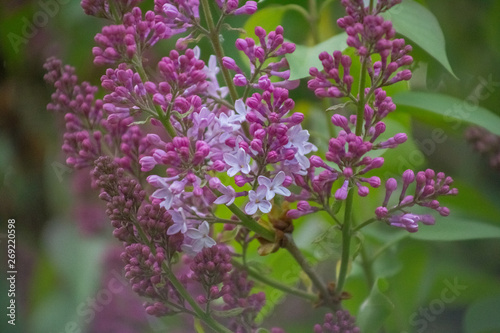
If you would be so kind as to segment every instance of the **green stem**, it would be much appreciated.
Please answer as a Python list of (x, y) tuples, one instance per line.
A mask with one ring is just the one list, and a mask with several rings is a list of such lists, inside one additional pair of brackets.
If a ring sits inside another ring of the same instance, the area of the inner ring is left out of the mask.
[[(355, 232), (365, 227), (374, 222), (378, 221), (380, 220), (376, 217), (373, 217), (369, 219), (358, 225), (354, 228), (353, 227), (353, 232)], [(410, 202), (410, 203), (392, 208), (388, 210), (387, 215), (388, 216), (390, 216), (390, 214), (396, 211), (401, 210), (406, 207), (413, 205), (416, 202)]]
[(270, 278), (265, 275), (260, 273), (246, 265), (243, 264), (235, 260), (231, 261), (238, 269), (247, 271), (248, 275), (252, 277), (254, 280), (258, 281), (289, 294), (291, 294), (310, 301), (314, 302), (318, 302), (318, 296), (307, 292), (284, 284), (274, 279)]
[[(167, 116), (163, 112), (160, 106), (155, 105), (150, 99), (150, 104), (153, 105), (158, 117), (158, 118), (163, 125), (170, 136), (172, 138), (176, 136), (176, 132)], [(142, 64), (142, 61), (139, 56), (135, 55), (132, 61), (132, 63), (140, 76), (143, 82), (149, 81), (148, 76)]]
[(237, 205), (233, 204), (228, 207), (232, 213), (238, 217), (243, 225), (260, 236), (264, 238), (268, 241), (273, 242), (275, 241), (275, 233), (256, 222), (254, 219), (247, 215), (237, 206)]
[(365, 96), (364, 92), (366, 83), (366, 69), (367, 65), (366, 63), (366, 59), (363, 59), (361, 70), (360, 78), (359, 97), (357, 108), (356, 132), (356, 135), (359, 136), (362, 134), (364, 114), (365, 104)]
[(209, 5), (208, 0), (201, 0), (201, 5), (205, 18), (207, 22), (209, 34), (208, 36), (212, 44), (217, 59), (225, 81), (228, 88), (233, 103), (238, 99), (238, 95), (230, 74), (228, 70), (222, 65), (222, 58), (224, 57), (224, 53), (219, 37), (219, 30), (215, 27)]
[[(189, 303), (196, 316), (202, 320), (211, 328), (216, 332), (226, 333), (230, 333), (232, 332), (219, 323), (208, 314), (203, 311), (203, 310), (191, 296), (189, 293), (180, 282), (165, 261), (163, 261), (162, 266), (162, 272), (165, 274), (167, 278), (172, 284), (176, 290), (182, 297), (185, 300)], [(152, 254), (156, 255), (156, 248), (151, 243), (148, 238), (138, 221), (134, 221), (134, 224), (137, 229), (139, 233), (139, 236), (143, 244), (146, 244), (150, 249)], [(191, 311), (186, 309), (186, 312), (191, 313)]]
[(348, 271), (350, 259), (351, 229), (352, 215), (352, 207), (354, 195), (354, 192), (352, 188), (349, 188), (347, 197), (346, 202), (345, 210), (344, 221), (342, 228), (342, 244), (341, 263), (338, 276), (338, 280), (336, 286), (336, 295), (339, 296), (341, 295), (346, 279)]
[(311, 34), (313, 41), (314, 45), (318, 44), (319, 42), (319, 35), (317, 27), (318, 21), (318, 13), (316, 0), (309, 0), (308, 4), (309, 6), (309, 12), (308, 19), (310, 27)]
[[(352, 224), (352, 209), (354, 197), (354, 191), (352, 187), (349, 187), (346, 201), (344, 222), (342, 228), (342, 245), (341, 264), (336, 289), (337, 296), (341, 295), (345, 282), (347, 276), (350, 258), (350, 249), (351, 237), (353, 233)], [(365, 99), (366, 71), (367, 64), (366, 63), (366, 58), (363, 58), (360, 75), (359, 98), (357, 102), (357, 112), (356, 131), (356, 135), (359, 136), (362, 134), (364, 115)]]
[(163, 270), (172, 284), (180, 295), (188, 302), (197, 316), (202, 320), (211, 328), (216, 332), (227, 333), (233, 332), (219, 323), (203, 310), (191, 296), (189, 293), (180, 282), (172, 271), (168, 268), (166, 264), (162, 264)]
[(328, 290), (325, 284), (320, 277), (316, 272), (309, 264), (298, 247), (296, 245), (291, 234), (285, 233), (286, 242), (285, 247), (310, 279), (314, 286), (318, 289), (320, 296), (322, 302), (333, 309), (337, 310), (337, 305), (334, 301), (331, 294)]

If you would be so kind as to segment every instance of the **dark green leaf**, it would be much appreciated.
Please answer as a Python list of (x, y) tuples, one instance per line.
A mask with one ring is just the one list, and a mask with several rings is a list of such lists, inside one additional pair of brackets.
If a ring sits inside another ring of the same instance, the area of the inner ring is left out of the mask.
[(361, 332), (365, 333), (378, 332), (383, 323), (393, 310), (394, 306), (387, 296), (383, 294), (383, 290), (386, 291), (388, 287), (386, 279), (378, 279), (375, 283), (368, 297), (361, 305), (357, 319), (357, 324)]
[(254, 31), (256, 26), (260, 26), (261, 27), (268, 32), (275, 30), (277, 26), (281, 23), (283, 16), (288, 9), (281, 6), (270, 6), (258, 11), (249, 18), (246, 22), (243, 28), (247, 33), (248, 37), (255, 38), (253, 39), (257, 40), (257, 38)]
[(491, 333), (500, 331), (500, 316), (497, 315), (500, 308), (500, 295), (492, 297), (484, 298), (471, 305), (467, 310), (464, 321), (464, 333), (484, 333), (489, 332)]
[(395, 6), (385, 13), (383, 15), (385, 19), (392, 21), (394, 27), (397, 32), (409, 38), (440, 63), (455, 77), (456, 77), (449, 63), (446, 52), (444, 35), (436, 17), (426, 8), (417, 2), (410, 0), (405, 0), (399, 5)]
[(423, 92), (403, 92), (392, 97), (396, 104), (404, 105), (417, 108), (440, 115), (444, 123), (455, 128), (463, 122), (474, 124), (483, 127), (496, 135), (500, 135), (500, 117), (488, 110), (477, 105), (481, 96), (477, 96), (477, 99), (463, 101), (450, 96), (439, 94)]
[(296, 49), (294, 53), (286, 55), (286, 57), (290, 66), (290, 80), (300, 79), (309, 76), (309, 67), (315, 67), (321, 70), (322, 68), (321, 62), (318, 57), (321, 52), (326, 51), (332, 53), (336, 50), (344, 51), (347, 47), (346, 41), (347, 37), (346, 33), (341, 33), (321, 43), (311, 47), (302, 45), (296, 45)]
[(500, 228), (496, 226), (475, 221), (467, 220), (457, 217), (450, 216), (450, 217), (439, 219), (434, 226), (421, 226), (418, 231), (410, 236), (415, 239), (430, 241), (452, 241), (477, 239), (500, 238)]

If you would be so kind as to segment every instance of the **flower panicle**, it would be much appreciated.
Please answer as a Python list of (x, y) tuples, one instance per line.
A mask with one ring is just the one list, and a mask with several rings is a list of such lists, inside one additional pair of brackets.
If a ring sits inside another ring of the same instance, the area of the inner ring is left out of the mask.
[[(398, 187), (397, 181), (393, 178), (389, 178), (385, 184), (386, 194), (382, 205), (377, 208), (375, 212), (378, 219), (384, 221), (393, 226), (405, 229), (410, 232), (414, 232), (418, 231), (418, 221), (428, 225), (434, 225), (435, 219), (431, 214), (412, 214), (405, 209), (416, 205), (434, 210), (442, 216), (448, 216), (450, 212), (449, 208), (442, 206), (438, 200), (439, 197), (459, 194), (457, 189), (451, 187), (453, 179), (441, 172), (437, 173), (431, 169), (416, 173), (409, 169), (403, 173), (403, 185), (399, 197), (398, 202), (393, 208), (388, 208), (389, 200)], [(416, 186), (413, 194), (407, 194), (407, 190), (412, 183)]]

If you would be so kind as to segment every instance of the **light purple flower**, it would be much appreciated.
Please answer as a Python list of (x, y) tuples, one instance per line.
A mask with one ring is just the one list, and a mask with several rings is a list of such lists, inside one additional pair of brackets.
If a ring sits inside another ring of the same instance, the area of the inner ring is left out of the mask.
[(240, 123), (246, 120), (246, 115), (248, 111), (248, 110), (245, 104), (242, 99), (238, 99), (235, 103), (235, 108), (236, 114), (232, 115), (230, 118), (230, 122), (236, 122)]
[(173, 201), (174, 196), (172, 192), (169, 187), (171, 186), (167, 182), (167, 178), (164, 178), (154, 175), (147, 177), (147, 181), (152, 185), (159, 188), (150, 196), (155, 199), (161, 200), (160, 205), (166, 209), (170, 209)]
[(251, 170), (250, 165), (250, 158), (244, 150), (240, 148), (235, 155), (228, 153), (226, 153), (223, 155), (225, 163), (231, 167), (227, 172), (229, 177), (233, 177), (236, 173), (240, 172), (244, 174), (248, 174)]
[(305, 155), (313, 151), (317, 151), (317, 147), (308, 141), (310, 136), (309, 132), (307, 130), (303, 130), (300, 124), (299, 124), (290, 128), (287, 133), (289, 140), (285, 148), (296, 148), (297, 150), (295, 157), (297, 161), (304, 170), (310, 167), (310, 161)]
[(435, 219), (433, 216), (426, 214), (420, 215), (408, 213), (404, 213), (397, 215), (391, 216), (388, 220), (391, 226), (402, 228), (405, 229), (409, 232), (414, 232), (418, 231), (418, 222), (421, 222), (427, 225), (432, 225), (435, 223)]
[(251, 215), (255, 214), (259, 210), (264, 213), (268, 213), (271, 211), (272, 207), (271, 203), (266, 199), (268, 191), (267, 187), (261, 184), (257, 189), (257, 191), (250, 190), (248, 194), (249, 200), (250, 200), (245, 207), (246, 214)]
[(210, 237), (209, 234), (210, 230), (208, 222), (204, 221), (197, 229), (191, 228), (186, 232), (186, 236), (195, 241), (192, 244), (192, 250), (195, 252), (200, 252), (204, 248), (208, 248), (216, 245), (215, 240)]
[(169, 211), (169, 212), (171, 216), (174, 223), (175, 224), (171, 225), (167, 231), (167, 235), (171, 235), (178, 234), (176, 233), (180, 232), (183, 234), (187, 232), (188, 228), (186, 223), (186, 219), (182, 208), (179, 208), (178, 212), (173, 210)]
[(226, 204), (227, 206), (231, 205), (234, 201), (236, 196), (236, 192), (235, 191), (231, 186), (227, 186), (227, 187), (222, 184), (218, 185), (218, 189), (223, 195), (217, 198), (214, 202), (216, 204)]
[(259, 185), (264, 185), (267, 189), (266, 200), (271, 200), (277, 194), (282, 195), (286, 197), (291, 195), (291, 192), (287, 188), (282, 185), (286, 177), (284, 172), (280, 171), (273, 179), (272, 181), (268, 178), (264, 176), (259, 176), (258, 181)]

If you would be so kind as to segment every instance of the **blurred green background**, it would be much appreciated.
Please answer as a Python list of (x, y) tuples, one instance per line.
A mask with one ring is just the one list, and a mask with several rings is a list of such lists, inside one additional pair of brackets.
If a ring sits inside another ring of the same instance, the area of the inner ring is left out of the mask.
[[(7, 325), (5, 313), (7, 304), (5, 277), (0, 280), (1, 332), (119, 332), (173, 332), (180, 319), (161, 321), (140, 317), (132, 319), (130, 313), (141, 312), (135, 308), (119, 308), (124, 303), (141, 304), (133, 295), (122, 292), (112, 295), (108, 310), (96, 310), (92, 319), (88, 309), (92, 307), (89, 297), (105, 296), (107, 276), (121, 270), (115, 246), (120, 244), (111, 238), (111, 230), (99, 209), (102, 205), (88, 186), (88, 179), (65, 166), (61, 147), (64, 121), (44, 109), (53, 91), (43, 81), (45, 58), (56, 55), (76, 68), (79, 78), (97, 84), (105, 69), (93, 67), (91, 51), (94, 36), (106, 22), (83, 14), (79, 1), (31, 0), (13, 0), (0, 3), (0, 157), (0, 244), (2, 248), (1, 275), (5, 272), (5, 238), (7, 219), (16, 219), (17, 251), (17, 318), (15, 327)], [(446, 242), (409, 239), (389, 250), (381, 265), (389, 283), (388, 294), (396, 306), (388, 321), (386, 332), (500, 332), (500, 324), (496, 318), (500, 312), (500, 245), (499, 238)], [(465, 101), (485, 79), (491, 83), (491, 94), (479, 104), (500, 116), (500, 2), (492, 0), (421, 0), (437, 18), (445, 35), (448, 58), (458, 80), (452, 77), (441, 65), (417, 48), (413, 54), (422, 66), (412, 83), (412, 89), (443, 93)], [(477, 153), (464, 140), (465, 123), (455, 128), (436, 123), (435, 119), (414, 114), (406, 120), (417, 144), (426, 140), (436, 126), (442, 126), (448, 139), (438, 144), (417, 166), (421, 169), (430, 167), (447, 173), (457, 180), (460, 196), (447, 201), (455, 217), (500, 226), (500, 173), (490, 168), (487, 158)], [(265, 322), (282, 326), (289, 332), (309, 332), (313, 324), (321, 321), (324, 313), (290, 297), (275, 309)], [(282, 20), (287, 38), (299, 44), (311, 43), (303, 27), (308, 23), (297, 13), (290, 11), (283, 14)], [(335, 21), (344, 14), (337, 1), (333, 1), (321, 14), (319, 38), (325, 39), (338, 32)], [(300, 89), (295, 94), (298, 110), (309, 112), (310, 123), (319, 123), (323, 120), (311, 111), (311, 94)], [(350, 293), (367, 293), (363, 278), (354, 274), (348, 286)], [(456, 280), (464, 286), (450, 302), (443, 300), (443, 291)], [(263, 2), (262, 7), (293, 2), (275, 0)], [(121, 322), (123, 326), (103, 327), (99, 320), (110, 323)], [(235, 41), (236, 33), (229, 33), (226, 39), (226, 46)], [(292, 1), (307, 9), (307, 0)], [(165, 43), (158, 52), (166, 52), (171, 44)], [(428, 318), (419, 310), (431, 309)], [(323, 263), (319, 266), (327, 272), (329, 267)], [(150, 8), (152, 1), (145, 1), (144, 6)], [(242, 26), (239, 19), (231, 23)]]

